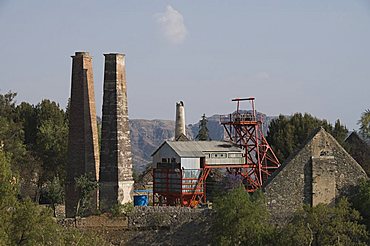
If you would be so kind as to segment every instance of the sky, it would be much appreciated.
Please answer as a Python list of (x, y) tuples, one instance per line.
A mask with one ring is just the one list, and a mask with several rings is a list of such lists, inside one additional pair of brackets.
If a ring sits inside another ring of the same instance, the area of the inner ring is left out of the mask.
[(198, 122), (204, 112), (207, 116), (229, 113), (235, 109), (235, 104), (231, 102), (232, 98), (255, 97), (257, 110), (270, 115), (288, 115), (298, 112), (306, 112), (334, 123), (337, 118), (351, 130), (358, 128), (357, 122), (364, 110), (370, 108), (370, 4), (368, 0), (253, 0), (216, 1), (212, 0), (195, 1), (133, 0), (65, 0), (61, 1), (33, 0), (0, 0), (0, 93), (11, 91), (18, 93), (17, 102), (25, 101), (35, 104), (46, 98), (57, 102), (64, 108), (70, 95), (72, 54), (77, 51), (86, 51), (92, 54), (97, 115), (101, 115), (103, 83), (104, 54), (113, 52), (124, 53), (126, 57), (129, 117), (137, 119), (175, 119), (175, 102), (182, 100), (185, 104), (187, 124)]

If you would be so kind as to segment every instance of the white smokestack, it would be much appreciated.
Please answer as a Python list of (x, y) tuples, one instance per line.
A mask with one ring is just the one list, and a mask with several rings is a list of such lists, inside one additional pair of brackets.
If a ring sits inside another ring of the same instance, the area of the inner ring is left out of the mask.
[(185, 121), (185, 114), (184, 103), (181, 101), (176, 103), (176, 113), (175, 132), (175, 140), (179, 138), (178, 137), (182, 135), (186, 136), (186, 131), (185, 133), (186, 128)]

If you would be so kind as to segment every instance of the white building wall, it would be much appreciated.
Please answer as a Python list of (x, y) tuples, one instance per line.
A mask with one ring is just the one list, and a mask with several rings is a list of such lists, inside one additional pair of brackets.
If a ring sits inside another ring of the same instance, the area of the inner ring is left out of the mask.
[(165, 143), (153, 156), (153, 164), (152, 162), (153, 168), (157, 168), (157, 163), (161, 163), (162, 162), (162, 158), (167, 158), (171, 159), (174, 158), (176, 159), (176, 163), (180, 163), (181, 159), (177, 154), (169, 145)]
[(199, 157), (197, 158), (181, 158), (181, 168), (188, 169), (199, 169), (200, 167), (200, 159)]

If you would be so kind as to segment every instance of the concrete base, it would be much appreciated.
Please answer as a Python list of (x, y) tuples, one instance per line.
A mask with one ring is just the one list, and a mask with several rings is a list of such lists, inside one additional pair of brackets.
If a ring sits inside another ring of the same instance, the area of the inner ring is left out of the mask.
[(117, 184), (119, 185), (118, 190), (118, 199), (117, 199), (119, 204), (123, 204), (125, 203), (132, 202), (133, 200), (133, 187), (134, 181), (121, 181)]
[(105, 182), (101, 182), (99, 188), (99, 193), (100, 197), (99, 198), (100, 210), (104, 212), (109, 211), (114, 205), (118, 204), (122, 204), (133, 201), (132, 197), (133, 193), (133, 187), (134, 181), (122, 181), (118, 182)]

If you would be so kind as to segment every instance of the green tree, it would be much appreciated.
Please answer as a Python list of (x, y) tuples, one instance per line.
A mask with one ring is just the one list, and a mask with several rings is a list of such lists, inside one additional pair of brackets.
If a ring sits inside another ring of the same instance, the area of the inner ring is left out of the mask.
[(56, 217), (56, 206), (57, 204), (61, 204), (63, 202), (64, 194), (64, 187), (62, 186), (58, 177), (54, 177), (54, 178), (51, 182), (49, 181), (47, 182), (46, 189), (46, 198), (50, 203), (50, 205), (53, 210), (54, 217)]
[(11, 212), (16, 204), (17, 184), (17, 178), (13, 176), (10, 167), (10, 163), (9, 159), (6, 155), (2, 149), (0, 149), (0, 245), (8, 245), (10, 242), (10, 238), (8, 237), (9, 233), (9, 225), (11, 221)]
[(351, 200), (352, 203), (354, 208), (358, 210), (361, 214), (363, 218), (364, 223), (366, 224), (369, 231), (370, 231), (370, 184), (370, 180), (363, 180), (358, 186), (356, 191)]
[(368, 109), (363, 112), (359, 121), (358, 122), (359, 126), (360, 124), (360, 132), (364, 137), (369, 138), (370, 138), (370, 110)]
[(30, 151), (28, 149), (24, 142), (25, 137), (25, 133), (19, 113), (15, 104), (15, 93), (9, 93), (4, 95), (0, 95), (0, 147), (6, 152), (10, 162), (12, 171), (19, 175), (19, 185), (21, 186), (22, 196), (34, 198), (34, 195), (31, 188), (38, 179), (40, 171), (40, 163), (35, 155)]
[(210, 140), (209, 137), (209, 132), (207, 126), (208, 121), (205, 115), (204, 113), (200, 121), (199, 122), (199, 128), (198, 135), (196, 137), (197, 140), (202, 141), (206, 141)]
[(321, 120), (307, 113), (303, 115), (301, 113), (297, 113), (289, 117), (281, 115), (276, 119), (272, 120), (270, 124), (268, 134), (266, 138), (269, 143), (273, 149), (281, 163), (286, 159), (287, 159), (290, 154), (299, 149), (299, 148), (307, 139), (313, 130), (321, 126), (322, 127), (336, 138), (339, 143), (343, 143), (344, 139), (349, 131), (345, 127), (341, 125), (339, 120), (337, 120), (334, 128), (327, 120)]
[(51, 215), (50, 210), (43, 208), (29, 200), (24, 201), (18, 204), (12, 216), (12, 220), (9, 228), (10, 228), (9, 234), (11, 238), (12, 245), (60, 245), (61, 243), (59, 234), (60, 234), (62, 229), (56, 224)]
[(263, 194), (258, 192), (252, 195), (248, 194), (243, 186), (241, 186), (225, 194), (223, 194), (216, 198), (213, 205), (215, 212), (214, 220), (211, 226), (211, 230), (213, 234), (214, 242), (217, 245), (265, 245), (269, 243), (274, 231), (273, 228), (269, 223), (269, 216), (264, 199)]
[(91, 206), (91, 199), (93, 194), (96, 190), (98, 188), (98, 184), (97, 181), (91, 180), (90, 176), (87, 174), (83, 175), (79, 176), (81, 177), (76, 178), (76, 185), (79, 191), (80, 196), (78, 201), (76, 214), (79, 215), (83, 216), (87, 215), (93, 211), (94, 210)]
[(40, 187), (47, 181), (52, 181), (55, 176), (64, 177), (65, 175), (65, 167), (67, 160), (68, 126), (64, 111), (54, 102), (48, 100), (44, 100), (36, 106), (37, 118), (37, 130), (35, 150), (39, 158), (41, 159), (43, 172), (40, 178)]
[(18, 121), (22, 124), (24, 133), (24, 144), (25, 144), (31, 149), (33, 148), (36, 142), (37, 130), (37, 115), (36, 108), (32, 105), (26, 102), (23, 102), (17, 106), (16, 109)]
[(365, 226), (359, 223), (361, 218), (359, 212), (351, 208), (349, 203), (346, 199), (342, 199), (334, 206), (320, 204), (314, 207), (306, 206), (302, 210), (297, 212), (291, 222), (281, 229), (280, 234), (280, 239), (276, 240), (278, 245), (337, 245), (367, 245), (366, 242), (368, 239), (368, 233)]

